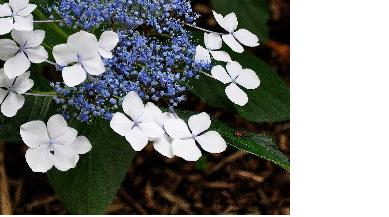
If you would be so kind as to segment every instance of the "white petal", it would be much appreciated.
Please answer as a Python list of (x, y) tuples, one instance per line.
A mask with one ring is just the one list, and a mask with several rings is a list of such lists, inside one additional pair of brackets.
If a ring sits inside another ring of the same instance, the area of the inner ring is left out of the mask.
[(12, 11), (10, 5), (6, 3), (7, 4), (0, 4), (0, 17), (8, 17), (12, 15)]
[(230, 34), (227, 34), (222, 36), (223, 41), (235, 52), (239, 53), (243, 53), (244, 51), (244, 49), (242, 45), (236, 40), (234, 36)]
[(223, 16), (219, 14), (214, 11), (213, 10), (213, 14), (216, 20), (220, 26), (230, 33), (231, 33), (236, 30), (238, 25), (238, 21), (236, 16), (235, 13), (231, 13), (227, 15), (224, 18)]
[(14, 25), (14, 29), (20, 31), (32, 31), (33, 29), (33, 16), (31, 15), (27, 16), (15, 16), (14, 19), (15, 20)]
[(62, 72), (63, 79), (65, 84), (69, 87), (73, 87), (82, 83), (86, 79), (87, 75), (85, 71), (80, 64), (76, 64), (74, 65), (69, 67), (65, 67)]
[(68, 125), (66, 121), (62, 115), (57, 114), (50, 117), (47, 123), (47, 126), (50, 137), (53, 138), (60, 136), (68, 127)]
[(88, 74), (93, 75), (99, 75), (105, 72), (105, 67), (103, 62), (100, 56), (99, 55), (95, 55), (93, 58), (85, 59), (81, 60), (81, 63), (84, 68), (87, 72)]
[(236, 79), (242, 72), (243, 71), (243, 67), (237, 62), (235, 61), (231, 61), (233, 62), (229, 62), (226, 66), (227, 71), (229, 75), (230, 75), (232, 79)]
[(13, 12), (16, 13), (27, 7), (28, 5), (29, 0), (9, 0), (9, 4), (12, 8)]
[(98, 51), (101, 57), (105, 58), (106, 59), (110, 59), (114, 56), (113, 55), (111, 51), (106, 51), (100, 48), (99, 47)]
[(236, 83), (248, 89), (255, 89), (260, 86), (260, 81), (257, 74), (252, 70), (250, 69), (243, 69), (239, 75), (236, 80)]
[(188, 123), (190, 129), (194, 135), (198, 135), (203, 132), (207, 130), (211, 125), (211, 120), (208, 114), (204, 112), (201, 113), (197, 115), (194, 115), (189, 118)]
[(32, 170), (34, 172), (39, 172), (44, 173), (51, 169), (53, 165), (53, 163), (51, 155), (48, 148), (46, 147), (37, 147), (39, 148), (31, 149), (31, 148), (27, 150), (25, 155), (26, 161), (29, 166)]
[(27, 72), (16, 78), (15, 84), (12, 86), (12, 90), (18, 93), (18, 94), (22, 94), (26, 92), (32, 88), (34, 84), (34, 81), (31, 79), (29, 79), (30, 73), (31, 72)]
[(7, 97), (5, 99), (1, 105), (1, 111), (5, 117), (12, 117), (16, 115), (18, 110), (23, 107), (25, 100), (25, 98), (21, 95), (17, 94), (13, 92), (9, 92)]
[(13, 22), (13, 18), (11, 17), (7, 17), (5, 18), (0, 18), (0, 35), (8, 34), (12, 30), (14, 25)]
[(11, 79), (21, 75), (28, 70), (31, 64), (29, 60), (26, 55), (22, 52), (20, 52), (13, 57), (7, 60), (4, 65), (5, 74)]
[(225, 84), (231, 83), (232, 81), (231, 77), (229, 75), (223, 67), (219, 65), (215, 66), (214, 66), (211, 71), (212, 77), (213, 77), (218, 80)]
[(197, 146), (194, 139), (187, 139), (185, 140), (174, 140), (172, 144), (172, 146), (173, 154), (182, 158), (188, 161), (197, 161), (202, 155), (201, 151), (200, 150)]
[(70, 169), (75, 167), (78, 160), (76, 156), (71, 149), (62, 145), (54, 145), (54, 150), (53, 159), (54, 165), (58, 170), (62, 171), (66, 171)]
[(12, 86), (13, 86), (14, 80), (15, 79), (9, 79), (5, 73), (4, 70), (4, 68), (1, 68), (0, 71), (0, 87), (3, 87), (8, 88)]
[(127, 94), (122, 103), (123, 111), (133, 119), (131, 120), (137, 121), (142, 114), (144, 110), (144, 105), (141, 99), (136, 92), (132, 91), (131, 92)]
[(227, 52), (223, 51), (212, 51), (210, 52), (212, 56), (215, 60), (225, 62), (229, 62), (231, 61), (231, 57), (230, 56)]
[(62, 66), (66, 66), (71, 63), (78, 62), (77, 51), (77, 50), (73, 45), (65, 44), (61, 44), (53, 47), (53, 56), (56, 61), (56, 63)]
[(134, 123), (130, 120), (124, 114), (120, 112), (118, 112), (114, 114), (110, 122), (110, 127), (117, 133), (122, 136), (124, 136), (131, 131), (132, 127), (133, 127)]
[(67, 42), (77, 48), (77, 51), (79, 55), (81, 60), (92, 58), (94, 58), (97, 54), (98, 56), (98, 44), (96, 36), (90, 33), (84, 31), (80, 31), (80, 32), (74, 34), (68, 37), (68, 38)]
[(33, 148), (37, 147), (41, 145), (48, 145), (50, 140), (48, 134), (46, 126), (44, 122), (40, 121), (32, 121), (22, 125), (20, 128), (20, 133), (21, 137), (25, 144), (31, 148)]
[(146, 122), (144, 123), (139, 123), (139, 127), (146, 136), (151, 139), (155, 139), (161, 137), (164, 133), (164, 131), (157, 123), (153, 122)]
[(135, 151), (141, 151), (148, 143), (148, 138), (138, 127), (134, 127), (126, 136), (126, 139), (130, 144)]
[(33, 37), (33, 31), (24, 31), (12, 30), (11, 35), (14, 40), (21, 46), (26, 44), (27, 41)]
[(169, 158), (175, 157), (174, 156), (172, 149), (172, 141), (170, 137), (166, 134), (164, 134), (164, 135), (154, 142), (153, 145), (154, 149), (164, 156), (165, 156)]
[[(103, 32), (98, 43), (99, 48), (107, 52), (111, 52), (115, 47), (118, 43), (119, 42), (119, 38), (118, 34), (112, 31), (107, 31)], [(107, 58), (103, 56), (104, 55), (101, 55), (105, 58)]]
[(25, 8), (16, 13), (19, 16), (27, 16), (29, 15), (36, 9), (37, 5), (33, 4), (28, 4)]
[(247, 94), (234, 83), (233, 83), (226, 87), (225, 91), (228, 98), (233, 102), (238, 105), (243, 106), (248, 103), (248, 98)]
[(210, 63), (211, 61), (211, 59), (210, 54), (208, 50), (199, 45), (196, 47), (195, 60), (197, 62), (201, 62)]
[[(0, 59), (4, 61), (6, 61), (12, 57), (18, 52), (19, 48), (16, 43), (12, 40), (8, 39), (0, 39)], [(1, 24), (0, 26), (1, 28)]]
[(57, 138), (61, 137), (63, 135), (68, 133), (68, 125), (66, 121), (62, 115), (57, 114), (50, 117), (47, 123), (47, 127), (49, 135), (50, 138), (54, 140)]
[(89, 152), (92, 148), (92, 146), (89, 140), (84, 136), (78, 136), (74, 142), (71, 145), (67, 146), (72, 149), (75, 154), (85, 154)]
[(207, 132), (202, 135), (196, 137), (196, 140), (204, 150), (210, 153), (220, 153), (226, 150), (227, 146), (225, 141), (218, 132), (214, 131), (210, 131), (208, 132)]
[(158, 107), (156, 107), (153, 103), (149, 102), (145, 105), (145, 106), (143, 111), (140, 117), (138, 118), (138, 122), (155, 122), (155, 116), (158, 115), (162, 115), (162, 111), (160, 111)]
[(8, 95), (9, 91), (7, 90), (3, 90), (5, 89), (0, 88), (0, 103), (2, 103), (7, 95)]
[(220, 35), (216, 33), (204, 33), (204, 42), (207, 49), (212, 50), (217, 50), (221, 48), (222, 46), (222, 39)]
[(259, 40), (257, 36), (249, 31), (245, 29), (240, 29), (234, 33), (233, 34), (236, 39), (241, 43), (246, 46), (251, 47), (255, 47), (260, 45), (259, 42)]
[(159, 125), (161, 127), (163, 127), (164, 120), (165, 116), (159, 108), (152, 103), (150, 103), (150, 102), (146, 104), (145, 109), (152, 114), (153, 117), (152, 120), (153, 121)]
[(166, 121), (164, 125), (166, 133), (171, 137), (175, 139), (181, 139), (191, 137), (192, 135), (186, 123), (181, 119), (170, 119)]
[(68, 127), (64, 133), (63, 131), (63, 134), (57, 137), (53, 138), (52, 138), (55, 144), (66, 145), (68, 145), (74, 142), (76, 139), (78, 132), (73, 128)]
[(47, 60), (48, 58), (48, 54), (46, 50), (45, 50), (43, 46), (38, 46), (38, 47), (27, 49), (25, 51), (26, 55), (27, 55), (29, 60), (33, 63), (41, 63)]
[(27, 40), (26, 47), (36, 47), (42, 44), (43, 41), (45, 37), (45, 31), (41, 30), (36, 30), (32, 32), (31, 37)]

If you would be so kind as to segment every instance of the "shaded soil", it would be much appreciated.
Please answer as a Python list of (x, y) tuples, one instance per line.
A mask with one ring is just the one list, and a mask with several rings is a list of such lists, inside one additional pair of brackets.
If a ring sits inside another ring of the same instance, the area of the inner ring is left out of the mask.
[[(290, 180), (289, 173), (272, 163), (230, 147), (224, 153), (216, 155), (208, 155), (201, 161), (197, 163), (190, 163), (177, 158), (171, 159), (165, 158), (157, 154), (150, 146), (137, 155), (112, 205), (106, 209), (108, 214), (289, 214), (290, 200)], [(20, 144), (5, 144), (4, 159), (0, 164), (4, 163), (10, 192), (10, 201), (14, 214), (68, 214), (66, 209), (55, 195), (53, 190), (48, 183), (46, 175), (32, 173), (24, 160), (25, 145)], [(270, 23), (271, 31), (271, 39), (268, 43), (253, 51), (275, 69), (285, 81), (289, 83), (289, 1), (271, 0), (272, 16)], [(225, 111), (213, 109), (202, 103), (194, 96), (190, 96), (184, 107), (191, 108), (195, 105), (197, 111), (205, 110), (234, 127), (244, 128), (260, 133), (265, 133), (273, 136), (277, 141), (281, 151), (289, 156), (289, 123), (269, 124), (257, 124), (249, 123), (232, 114)], [(195, 8), (199, 9), (208, 7), (207, 1), (193, 1)]]

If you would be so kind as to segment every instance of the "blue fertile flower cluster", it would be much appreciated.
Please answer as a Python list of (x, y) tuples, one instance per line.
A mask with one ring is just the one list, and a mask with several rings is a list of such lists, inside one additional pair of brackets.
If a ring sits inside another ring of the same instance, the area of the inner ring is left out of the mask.
[(122, 99), (129, 91), (136, 91), (142, 99), (149, 101), (163, 101), (172, 108), (185, 99), (183, 93), (186, 89), (185, 82), (191, 78), (198, 78), (198, 72), (211, 69), (209, 64), (198, 63), (194, 60), (196, 45), (192, 42), (190, 33), (183, 28), (183, 21), (193, 23), (198, 16), (193, 14), (188, 0), (161, 0), (157, 1), (151, 0), (111, 0), (107, 1), (95, 0), (63, 0), (55, 10), (66, 20), (66, 24), (75, 28), (88, 29), (92, 27), (111, 24), (117, 31), (120, 41), (114, 52), (114, 58), (105, 60), (106, 72), (99, 77), (90, 77), (82, 84), (76, 87), (69, 88), (58, 82), (52, 85), (58, 95), (56, 102), (62, 105), (64, 116), (68, 118), (77, 117), (81, 120), (86, 122), (97, 116), (110, 120), (113, 114), (121, 104)]
[(191, 5), (189, 0), (61, 0), (59, 4), (51, 6), (51, 10), (53, 10), (63, 18), (68, 26), (77, 27), (86, 30), (97, 27), (103, 24), (117, 24), (125, 26), (128, 28), (134, 28), (141, 25), (146, 25), (154, 27), (159, 33), (173, 31), (176, 25), (179, 25), (176, 18), (178, 17), (183, 21), (190, 23), (193, 23), (199, 16), (192, 12)]

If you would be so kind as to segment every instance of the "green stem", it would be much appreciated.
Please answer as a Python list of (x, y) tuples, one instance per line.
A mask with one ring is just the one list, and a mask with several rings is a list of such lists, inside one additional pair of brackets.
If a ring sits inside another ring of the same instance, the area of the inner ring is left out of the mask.
[[(55, 32), (59, 34), (58, 35), (62, 36), (62, 39), (63, 37), (64, 41), (66, 41), (68, 37), (68, 34), (67, 34), (60, 28), (54, 23), (47, 23), (47, 26)], [(35, 11), (34, 12), (37, 17), (42, 20), (48, 20), (48, 19), (39, 9), (35, 9)]]
[(23, 95), (31, 96), (42, 97), (52, 97), (57, 96), (57, 94), (52, 92), (48, 92), (46, 93), (24, 93)]

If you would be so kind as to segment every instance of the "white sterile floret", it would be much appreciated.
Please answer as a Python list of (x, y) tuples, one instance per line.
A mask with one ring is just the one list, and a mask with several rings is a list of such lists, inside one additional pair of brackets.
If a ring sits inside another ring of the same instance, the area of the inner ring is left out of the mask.
[[(155, 108), (153, 103), (148, 102), (145, 106), (141, 99), (136, 92), (132, 91), (124, 98), (122, 105), (124, 113), (118, 112), (113, 115), (110, 125), (113, 130), (120, 135), (125, 137), (135, 151), (141, 151), (147, 144), (149, 140), (154, 139), (161, 137), (164, 133), (163, 129), (155, 122), (154, 115)], [(131, 119), (131, 120), (125, 115), (126, 113)]]
[(92, 147), (91, 144), (87, 138), (83, 136), (77, 136), (78, 131), (68, 126), (62, 115), (54, 115), (48, 120), (47, 125), (41, 121), (32, 121), (22, 125), (20, 128), (20, 134), (24, 142), (29, 148), (26, 152), (25, 157), (28, 164), (32, 171), (45, 173), (54, 166), (61, 171), (66, 171), (75, 167), (79, 159), (79, 154), (84, 154), (90, 151)]
[(219, 14), (214, 11), (213, 10), (213, 14), (218, 24), (227, 31), (229, 32), (229, 34), (221, 35), (223, 40), (232, 50), (236, 52), (241, 53), (245, 50), (241, 44), (242, 44), (249, 47), (254, 47), (259, 46), (259, 40), (257, 36), (246, 29), (241, 29), (237, 30), (238, 26), (238, 21), (236, 16), (235, 13), (231, 13), (227, 15), (224, 17), (220, 14)]
[(59, 66), (63, 67), (62, 72), (63, 79), (65, 84), (70, 87), (73, 87), (82, 83), (87, 78), (87, 74), (94, 75), (100, 75), (105, 72), (105, 67), (102, 58), (100, 57), (99, 50), (98, 42), (96, 36), (83, 30), (68, 37), (67, 43), (58, 45), (53, 48), (53, 55), (56, 62)]
[(0, 6), (0, 36), (9, 33), (13, 29), (21, 31), (33, 31), (33, 17), (31, 14), (37, 6), (34, 4), (29, 4), (29, 0), (10, 0), (9, 3), (5, 3)]
[(212, 77), (220, 81), (225, 84), (229, 84), (225, 90), (227, 97), (233, 102), (238, 105), (243, 106), (248, 103), (248, 97), (246, 93), (237, 85), (239, 85), (247, 89), (256, 89), (260, 84), (260, 80), (257, 75), (253, 70), (249, 69), (243, 69), (241, 65), (237, 62), (231, 62), (226, 65), (227, 71), (222, 66), (218, 65), (213, 67), (211, 71)]
[(119, 41), (119, 37), (118, 34), (112, 31), (107, 31), (103, 32), (98, 43), (98, 51), (101, 56), (106, 59), (109, 59), (113, 57), (112, 50), (115, 48)]
[(222, 46), (222, 39), (220, 35), (216, 33), (204, 33), (204, 41), (206, 48), (203, 47), (199, 45), (196, 48), (195, 60), (198, 61), (202, 61), (208, 63), (212, 62), (211, 61), (211, 55), (215, 60), (220, 61), (227, 62), (231, 61), (231, 59), (228, 53), (224, 51), (219, 51), (219, 50)]
[(164, 126), (167, 133), (173, 139), (172, 148), (173, 154), (182, 158), (188, 161), (197, 161), (202, 155), (201, 151), (196, 143), (196, 142), (200, 145), (202, 149), (210, 153), (220, 153), (226, 150), (226, 143), (219, 133), (215, 131), (204, 132), (210, 128), (211, 122), (210, 118), (208, 114), (203, 112), (203, 113), (196, 115), (190, 117), (188, 121), (188, 125), (181, 119), (171, 119), (167, 120)]
[(34, 84), (33, 80), (29, 79), (30, 73), (31, 72), (27, 72), (22, 75), (17, 77), (13, 79), (9, 79), (4, 73), (4, 69), (0, 69), (0, 96), (1, 112), (4, 116), (8, 117), (12, 117), (16, 115), (18, 110), (23, 107), (25, 100), (23, 94), (32, 88)]
[(0, 39), (0, 60), (6, 61), (4, 65), (4, 70), (6, 75), (11, 79), (22, 74), (27, 71), (32, 63), (41, 63), (47, 60), (48, 56), (47, 52), (42, 45), (41, 45), (43, 41), (46, 33), (42, 30), (28, 31), (21, 31), (13, 30), (11, 35), (12, 35), (13, 40), (7, 39)]

